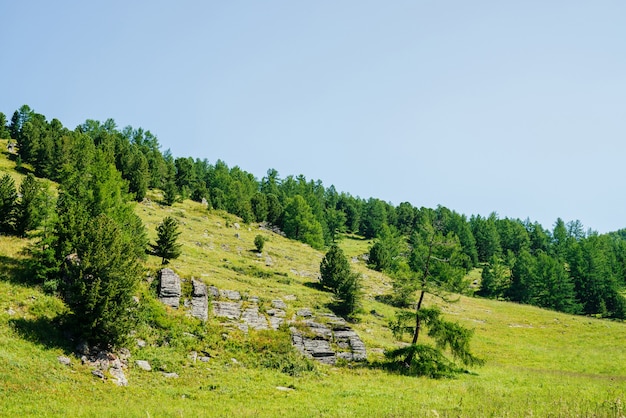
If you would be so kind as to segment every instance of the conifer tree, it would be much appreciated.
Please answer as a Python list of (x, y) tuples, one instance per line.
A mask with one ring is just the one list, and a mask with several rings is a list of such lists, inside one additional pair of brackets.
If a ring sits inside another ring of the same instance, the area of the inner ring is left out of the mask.
[(342, 250), (337, 245), (333, 245), (326, 254), (320, 265), (321, 285), (334, 292), (337, 310), (343, 315), (350, 316), (356, 312), (360, 306), (361, 288), (360, 275), (352, 272), (348, 261)]
[(17, 194), (15, 183), (12, 177), (8, 174), (4, 174), (0, 179), (0, 233), (12, 233), (14, 229)]
[(41, 222), (43, 213), (42, 209), (44, 196), (41, 182), (36, 179), (31, 172), (25, 178), (20, 186), (20, 198), (16, 207), (16, 226), (15, 224), (16, 233), (20, 236), (25, 236), (26, 232), (37, 228)]
[(178, 223), (175, 218), (168, 216), (163, 219), (162, 223), (157, 226), (157, 239), (155, 244), (149, 244), (152, 250), (152, 254), (162, 258), (162, 264), (168, 264), (169, 260), (177, 258), (181, 253), (181, 245), (176, 242), (181, 233), (178, 229)]
[[(472, 331), (452, 322), (445, 320), (437, 306), (429, 307), (424, 306), (424, 298), (427, 292), (450, 303), (449, 292), (457, 287), (459, 278), (463, 276), (462, 259), (462, 250), (458, 239), (453, 233), (443, 234), (440, 219), (429, 220), (427, 216), (420, 229), (412, 239), (412, 252), (410, 256), (409, 264), (414, 275), (414, 285), (417, 289), (417, 299), (414, 312), (401, 311), (397, 314), (396, 321), (390, 324), (395, 336), (399, 337), (408, 331), (413, 335), (410, 345), (387, 352), (387, 357), (400, 366), (403, 371), (413, 374), (435, 377), (450, 376), (463, 370), (447, 358), (444, 353), (447, 348), (454, 359), (465, 365), (481, 364), (482, 360), (476, 357), (470, 352), (469, 343), (472, 335)], [(418, 342), (423, 328), (428, 329), (428, 335), (435, 342), (435, 346)]]

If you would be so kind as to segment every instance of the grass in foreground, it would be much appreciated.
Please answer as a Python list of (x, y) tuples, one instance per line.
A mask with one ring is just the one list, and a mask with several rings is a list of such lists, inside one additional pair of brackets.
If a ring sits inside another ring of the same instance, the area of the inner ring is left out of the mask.
[[(357, 257), (351, 265), (364, 276), (366, 295), (361, 322), (354, 326), (368, 346), (370, 365), (347, 367), (308, 366), (290, 358), (277, 365), (271, 351), (284, 349), (285, 334), (275, 334), (278, 341), (262, 333), (249, 336), (226, 330), (213, 318), (205, 326), (153, 303), (153, 287), (144, 282), (140, 297), (152, 309), (153, 321), (138, 328), (136, 337), (149, 343), (145, 348), (132, 347), (132, 360), (148, 358), (155, 370), (148, 373), (131, 365), (126, 373), (131, 385), (121, 388), (97, 379), (72, 354), (73, 347), (55, 326), (55, 320), (65, 309), (59, 299), (45, 294), (25, 276), (23, 249), (29, 241), (0, 236), (0, 416), (377, 416), (623, 416), (626, 393), (626, 328), (623, 323), (572, 316), (531, 307), (483, 299), (462, 297), (458, 304), (443, 306), (446, 315), (475, 330), (472, 350), (487, 361), (486, 365), (454, 380), (432, 380), (391, 374), (376, 366), (384, 349), (397, 346), (386, 324), (393, 317), (394, 309), (375, 300), (374, 296), (388, 292), (391, 279), (367, 268), (357, 256), (367, 251), (368, 241), (346, 238), (340, 243), (349, 258)], [(156, 225), (168, 214), (181, 221), (183, 255), (169, 265), (185, 279), (194, 277), (224, 289), (240, 290), (244, 295), (261, 297), (261, 304), (286, 295), (294, 295), (288, 314), (303, 306), (327, 312), (330, 294), (319, 291), (315, 283), (323, 254), (222, 213), (209, 213), (202, 205), (188, 201), (167, 208), (158, 204), (158, 194), (152, 193), (151, 202), (135, 206), (154, 240)], [(191, 350), (206, 350), (212, 357), (208, 363), (194, 362), (188, 357)], [(254, 250), (254, 238), (258, 233), (269, 238), (260, 257)], [(160, 259), (150, 256), (146, 265), (151, 276), (160, 266)], [(57, 360), (58, 355), (72, 356), (72, 366), (62, 366)], [(165, 378), (159, 370), (174, 371), (181, 377), (174, 379)]]

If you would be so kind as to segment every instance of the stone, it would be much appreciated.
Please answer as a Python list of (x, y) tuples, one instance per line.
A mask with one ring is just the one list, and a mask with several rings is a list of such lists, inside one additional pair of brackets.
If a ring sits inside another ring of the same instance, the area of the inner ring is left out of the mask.
[(194, 279), (192, 279), (192, 288), (191, 315), (205, 322), (208, 318), (208, 302), (207, 289), (206, 285), (202, 282)]
[(234, 229), (238, 229), (236, 230), (240, 229), (240, 224), (236, 222), (234, 223), (233, 224)]
[(139, 348), (144, 348), (146, 345), (146, 341), (145, 341), (141, 339), (137, 339), (136, 343)]
[(284, 323), (284, 318), (276, 316), (270, 316), (269, 320), (270, 324), (270, 328), (274, 330), (278, 330), (280, 326)]
[(101, 379), (105, 379), (104, 371), (97, 369), (91, 371), (92, 375)]
[(135, 363), (136, 366), (143, 370), (147, 371), (151, 371), (152, 369), (148, 361), (144, 360), (136, 360)]
[(267, 319), (263, 315), (259, 313), (258, 306), (256, 305), (251, 305), (243, 311), (241, 318), (245, 324), (252, 328), (256, 330), (263, 330), (268, 329), (268, 324)]
[(218, 288), (214, 286), (209, 286), (208, 289), (209, 295), (213, 298), (218, 298), (220, 297), (220, 293)]
[(240, 318), (241, 314), (241, 302), (223, 302), (217, 301), (213, 303), (213, 314), (217, 317), (224, 317), (232, 320), (236, 320)]
[(179, 378), (179, 375), (177, 373), (173, 372), (162, 372), (162, 375), (166, 378)]
[(205, 363), (210, 361), (210, 357), (206, 356), (201, 356), (197, 358), (199, 359), (198, 360), (202, 362), (206, 362)]
[(10, 307), (6, 311), (8, 315), (11, 316), (15, 315), (16, 311), (14, 310)]
[(278, 386), (277, 385), (276, 390), (281, 391), (287, 392), (292, 391), (295, 389), (287, 387), (282, 386)]
[(119, 386), (126, 386), (128, 385), (128, 381), (122, 368), (120, 367), (113, 367), (109, 369), (109, 373), (113, 378), (114, 383)]
[(297, 316), (306, 317), (312, 317), (312, 313), (310, 309), (306, 308), (302, 308), (304, 309), (301, 309), (296, 312)]
[(272, 300), (272, 302), (271, 303), (273, 308), (279, 309), (283, 310), (287, 308), (287, 307), (286, 303), (279, 299), (275, 299), (277, 300)]
[(69, 366), (71, 365), (71, 360), (69, 357), (63, 356), (58, 356), (57, 359), (62, 365)]
[(231, 290), (221, 290), (220, 293), (220, 297), (232, 300), (237, 301), (241, 300), (241, 296), (239, 292)]
[(293, 301), (297, 300), (297, 297), (294, 295), (286, 295), (281, 298), (287, 301)]
[(166, 268), (159, 271), (159, 298), (161, 302), (176, 309), (179, 307), (181, 292), (181, 284), (179, 276), (170, 269)]

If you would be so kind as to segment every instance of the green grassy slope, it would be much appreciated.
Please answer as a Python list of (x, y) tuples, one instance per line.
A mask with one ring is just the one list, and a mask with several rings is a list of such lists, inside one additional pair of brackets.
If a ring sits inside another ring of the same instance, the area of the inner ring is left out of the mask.
[[(237, 349), (249, 338), (259, 341), (271, 334), (232, 334), (222, 341), (220, 324), (212, 318), (205, 327), (208, 341), (214, 336), (222, 342), (211, 343), (212, 359), (207, 364), (189, 360), (189, 351), (200, 346), (183, 332), (188, 330), (199, 335), (198, 323), (186, 319), (181, 312), (168, 311), (168, 320), (161, 321), (175, 330), (138, 328), (138, 336), (149, 342), (146, 348), (131, 347), (132, 359), (147, 359), (164, 370), (175, 371), (181, 377), (170, 380), (157, 371), (146, 372), (131, 365), (126, 372), (130, 385), (122, 388), (95, 378), (72, 352), (72, 347), (54, 327), (54, 317), (64, 310), (62, 303), (31, 283), (23, 274), (24, 256), (22, 252), (29, 241), (0, 236), (0, 416), (356, 416), (622, 416), (626, 392), (626, 326), (622, 323), (566, 315), (526, 306), (463, 296), (458, 304), (442, 306), (448, 316), (475, 330), (473, 351), (488, 362), (455, 380), (432, 380), (390, 374), (373, 366), (335, 367), (320, 366), (294, 377), (249, 361), (250, 351)], [(254, 224), (246, 225), (229, 214), (208, 212), (202, 205), (188, 201), (169, 207), (160, 206), (158, 193), (152, 192), (149, 201), (135, 205), (153, 239), (155, 226), (168, 214), (181, 221), (183, 254), (169, 265), (183, 278), (195, 277), (224, 289), (240, 290), (244, 295), (258, 296), (263, 303), (289, 294), (298, 298), (290, 303), (288, 315), (300, 306), (326, 312), (330, 296), (314, 287), (322, 254), (305, 245), (285, 239)], [(390, 278), (368, 269), (357, 257), (368, 250), (368, 241), (346, 238), (340, 243), (348, 255), (355, 258), (352, 266), (364, 275), (366, 295), (362, 321), (354, 326), (367, 345), (371, 364), (382, 358), (381, 350), (397, 345), (386, 325), (394, 309), (375, 300), (374, 296), (389, 291)], [(257, 233), (269, 238), (261, 258), (253, 251)], [(0, 153), (0, 171), (13, 170), (11, 163)], [(159, 259), (150, 256), (146, 268), (152, 272), (159, 268)], [(73, 359), (70, 367), (61, 365), (56, 357), (66, 354)], [(149, 301), (151, 288), (146, 280), (140, 298)], [(168, 334), (168, 345), (159, 333)], [(284, 392), (276, 387), (292, 388)]]

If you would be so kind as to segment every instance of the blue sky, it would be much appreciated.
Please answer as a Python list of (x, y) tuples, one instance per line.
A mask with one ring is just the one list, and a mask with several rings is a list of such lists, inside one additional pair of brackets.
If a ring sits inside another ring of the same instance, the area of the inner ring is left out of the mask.
[(8, 117), (23, 104), (72, 128), (89, 119), (114, 119), (120, 128), (129, 125), (151, 130), (174, 155), (223, 160), (261, 177), (272, 167), (282, 176), (302, 174), (357, 196), (430, 207), (440, 204), (467, 215), (497, 212), (500, 217), (529, 218), (551, 229), (555, 219), (580, 220), (584, 226), (604, 233), (626, 227), (626, 200), (623, 160), (626, 155), (626, 1), (314, 1), (239, 1), (25, 1), (0, 3), (2, 51), (0, 109)]

